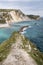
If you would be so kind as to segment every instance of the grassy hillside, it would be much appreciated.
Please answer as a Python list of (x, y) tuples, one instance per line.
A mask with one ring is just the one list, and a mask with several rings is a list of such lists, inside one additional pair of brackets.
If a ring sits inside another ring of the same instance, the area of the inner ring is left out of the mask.
[(30, 19), (34, 19), (36, 20), (41, 17), (37, 15), (27, 15)]
[[(0, 62), (4, 60), (8, 55), (10, 53), (12, 44), (16, 44), (15, 43), (17, 39), (17, 37), (19, 37), (20, 36), (22, 40), (22, 45), (20, 47), (25, 50), (29, 55), (30, 53), (30, 56), (34, 58), (38, 65), (43, 65), (43, 53), (40, 52), (33, 43), (22, 35), (18, 32), (14, 32), (10, 38), (1, 44), (0, 45)], [(18, 43), (18, 42), (17, 41), (17, 43)]]

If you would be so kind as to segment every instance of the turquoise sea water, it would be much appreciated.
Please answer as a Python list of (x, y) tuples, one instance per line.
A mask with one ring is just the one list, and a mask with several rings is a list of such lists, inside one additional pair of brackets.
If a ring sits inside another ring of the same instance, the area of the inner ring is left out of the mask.
[(34, 42), (39, 50), (43, 52), (43, 20), (39, 20), (41, 21), (33, 21), (29, 22), (31, 21), (28, 21), (24, 22), (26, 21), (18, 23), (13, 23), (13, 25), (9, 28), (0, 28), (0, 43), (1, 43), (6, 40), (11, 36), (12, 32), (17, 31), (19, 31), (22, 26), (26, 26), (27, 25), (32, 27), (26, 29), (23, 34), (25, 36), (33, 42)]

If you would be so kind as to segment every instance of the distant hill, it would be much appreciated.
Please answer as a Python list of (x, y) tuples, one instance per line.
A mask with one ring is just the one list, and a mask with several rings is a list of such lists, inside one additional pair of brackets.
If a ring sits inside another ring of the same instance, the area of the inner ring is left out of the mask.
[(37, 20), (40, 19), (40, 16), (36, 15), (26, 15), (31, 19)]
[(41, 16), (39, 20), (43, 20), (43, 16), (42, 18)]

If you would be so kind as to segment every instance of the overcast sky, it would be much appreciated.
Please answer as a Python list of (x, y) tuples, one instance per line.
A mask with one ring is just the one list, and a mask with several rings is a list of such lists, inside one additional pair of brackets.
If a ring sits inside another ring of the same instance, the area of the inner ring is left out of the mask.
[(9, 8), (20, 9), (26, 14), (31, 14), (43, 16), (43, 0), (0, 0), (0, 8)]

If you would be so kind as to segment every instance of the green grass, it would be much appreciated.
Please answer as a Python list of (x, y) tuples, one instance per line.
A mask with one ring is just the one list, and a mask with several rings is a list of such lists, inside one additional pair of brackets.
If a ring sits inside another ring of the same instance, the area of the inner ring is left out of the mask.
[[(43, 53), (38, 50), (36, 46), (36, 45), (26, 38), (23, 40), (23, 44), (22, 48), (26, 50), (25, 51), (29, 54), (30, 54), (31, 57), (36, 61), (38, 65), (43, 65)], [(26, 47), (26, 45), (30, 45), (32, 49), (31, 50), (29, 53), (29, 47)]]
[(27, 15), (29, 18), (37, 20), (37, 18), (41, 17), (37, 15)]
[(1, 21), (0, 19), (0, 24), (5, 24), (6, 23), (4, 19), (2, 19)]

